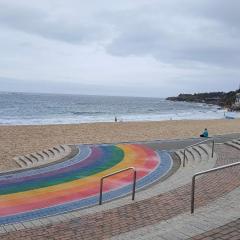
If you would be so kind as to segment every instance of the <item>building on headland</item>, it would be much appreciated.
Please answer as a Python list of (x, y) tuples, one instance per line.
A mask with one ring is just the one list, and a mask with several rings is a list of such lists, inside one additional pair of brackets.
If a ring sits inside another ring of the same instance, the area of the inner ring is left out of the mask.
[(235, 104), (236, 106), (240, 106), (240, 93), (237, 93), (236, 96)]
[(231, 108), (232, 111), (240, 111), (240, 93), (236, 93), (236, 96), (235, 101)]

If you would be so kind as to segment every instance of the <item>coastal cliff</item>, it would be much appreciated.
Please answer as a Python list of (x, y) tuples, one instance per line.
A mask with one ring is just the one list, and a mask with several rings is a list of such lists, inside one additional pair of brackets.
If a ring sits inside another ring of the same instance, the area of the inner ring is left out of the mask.
[(194, 102), (201, 103), (212, 104), (220, 106), (226, 108), (234, 110), (240, 110), (240, 106), (239, 108), (234, 105), (234, 104), (236, 100), (236, 94), (239, 93), (240, 93), (240, 88), (239, 90), (227, 92), (228, 93), (222, 92), (216, 92), (204, 93), (184, 94), (180, 94), (176, 97), (168, 97), (167, 100), (174, 101), (179, 101)]

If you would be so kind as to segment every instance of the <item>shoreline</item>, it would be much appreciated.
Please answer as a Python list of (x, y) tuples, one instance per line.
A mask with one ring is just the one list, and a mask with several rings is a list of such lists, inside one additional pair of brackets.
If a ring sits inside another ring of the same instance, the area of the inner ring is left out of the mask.
[(216, 135), (232, 133), (240, 133), (240, 119), (229, 120), (225, 119), (217, 119), (215, 120), (179, 120), (157, 121), (120, 122), (112, 122), (69, 124), (39, 125), (0, 125), (0, 171), (9, 170), (16, 167), (15, 163), (12, 158), (19, 155), (27, 154), (55, 146), (61, 144), (88, 144), (111, 143), (160, 140), (181, 139), (199, 137), (199, 134), (207, 127), (210, 135)]
[[(156, 123), (160, 122), (177, 121), (177, 122), (182, 121), (205, 121), (224, 120), (229, 120), (224, 117), (224, 114), (223, 117), (219, 118), (191, 118), (186, 118), (180, 119), (182, 118), (176, 119), (172, 118), (164, 119), (157, 119), (149, 120), (145, 119), (141, 120), (127, 120), (129, 119), (124, 120), (120, 117), (119, 117), (117, 122), (114, 121), (114, 115), (112, 120), (100, 121), (79, 122), (74, 122), (64, 123), (66, 122), (58, 123), (60, 122), (52, 123), (31, 123), (27, 124), (27, 123), (14, 124), (10, 124), (0, 123), (0, 128), (3, 127), (13, 127), (24, 126), (22, 127), (31, 126), (53, 126), (72, 125), (85, 125), (90, 124), (88, 125), (97, 124), (110, 124), (115, 123), (113, 124), (120, 123)], [(239, 119), (240, 121), (240, 117), (235, 119)]]
[(85, 126), (98, 125), (118, 125), (123, 124), (121, 125), (128, 124), (156, 124), (174, 122), (206, 122), (211, 121), (209, 122), (216, 121), (239, 121), (240, 123), (240, 118), (238, 119), (228, 119), (224, 118), (220, 119), (216, 118), (217, 119), (178, 119), (158, 120), (149, 120), (129, 121), (120, 121), (116, 122), (112, 121), (108, 121), (90, 122), (68, 123), (59, 123), (39, 124), (0, 124), (0, 131), (2, 127), (3, 128), (10, 127), (16, 128), (25, 127), (52, 127), (71, 126), (82, 126), (87, 125)]

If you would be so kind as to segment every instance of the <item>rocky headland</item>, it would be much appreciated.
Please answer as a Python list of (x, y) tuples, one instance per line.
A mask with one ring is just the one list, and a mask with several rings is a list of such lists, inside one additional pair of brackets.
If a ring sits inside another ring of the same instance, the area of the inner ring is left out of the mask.
[(184, 94), (180, 94), (176, 97), (168, 97), (167, 100), (174, 101), (180, 101), (191, 102), (202, 103), (218, 105), (218, 106), (229, 109), (229, 110), (240, 111), (240, 106), (235, 105), (237, 92), (238, 93), (240, 93), (240, 88), (239, 90), (227, 92), (228, 93), (222, 92), (214, 92), (204, 93)]

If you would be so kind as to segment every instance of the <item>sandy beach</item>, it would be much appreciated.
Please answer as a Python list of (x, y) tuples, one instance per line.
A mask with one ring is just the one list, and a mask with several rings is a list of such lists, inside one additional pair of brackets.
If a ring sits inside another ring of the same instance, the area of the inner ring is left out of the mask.
[(240, 119), (237, 120), (188, 120), (170, 121), (148, 122), (132, 122), (110, 123), (101, 123), (61, 125), (46, 125), (18, 126), (0, 126), (0, 170), (3, 171), (18, 167), (17, 166), (12, 158), (19, 155), (26, 154), (40, 150), (60, 144), (88, 143), (109, 143), (127, 141), (155, 140), (168, 139), (198, 137), (200, 133), (206, 126), (209, 130), (210, 135), (214, 135), (230, 133), (240, 133)]

